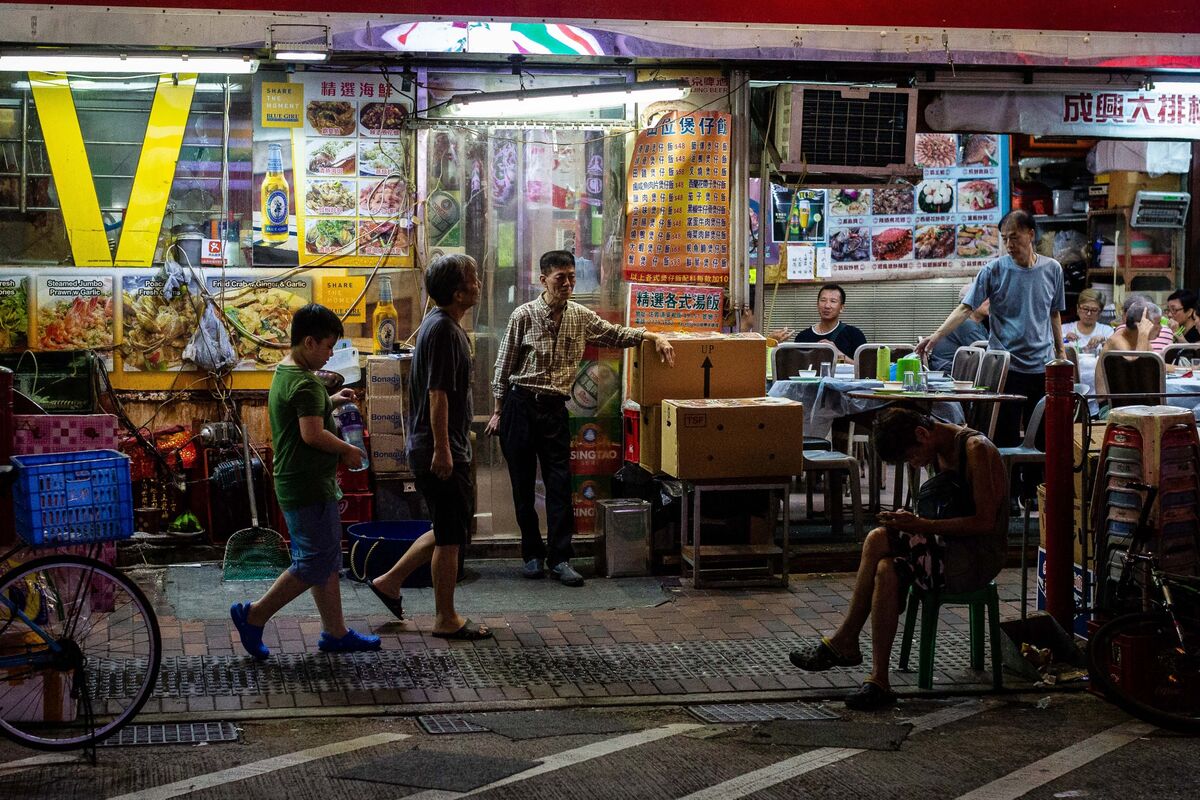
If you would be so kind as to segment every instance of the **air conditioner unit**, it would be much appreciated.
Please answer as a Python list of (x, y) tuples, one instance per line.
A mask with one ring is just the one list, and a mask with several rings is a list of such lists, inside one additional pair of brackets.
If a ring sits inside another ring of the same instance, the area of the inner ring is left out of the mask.
[(784, 84), (777, 87), (774, 130), (774, 140), (783, 162), (780, 166), (782, 172), (832, 172), (869, 175), (889, 175), (916, 171), (912, 165), (917, 113), (917, 92), (913, 89), (862, 87), (811, 84)]

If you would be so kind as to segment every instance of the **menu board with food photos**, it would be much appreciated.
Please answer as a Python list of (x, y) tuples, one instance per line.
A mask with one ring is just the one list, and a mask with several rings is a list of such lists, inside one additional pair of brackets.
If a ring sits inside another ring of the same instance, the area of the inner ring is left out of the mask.
[(304, 85), (304, 124), (293, 133), (300, 264), (335, 266), (372, 266), (382, 259), (385, 266), (401, 266), (411, 263), (412, 223), (414, 204), (413, 134), (405, 125), (413, 110), (413, 97), (402, 92), (401, 79), (377, 73), (333, 73), (307, 72), (292, 78)]
[(293, 314), (313, 299), (308, 276), (263, 279), (248, 275), (228, 273), (224, 276), (212, 275), (206, 277), (206, 289), (212, 294), (218, 297), (227, 319), (234, 330), (234, 346), (239, 359), (235, 370), (271, 370), (288, 354), (290, 343), (290, 327)]
[(73, 272), (46, 275), (38, 275), (36, 279), (36, 328), (35, 351), (75, 350), (93, 350), (103, 361), (110, 370), (113, 364), (114, 326), (113, 277), (109, 275)]
[[(830, 248), (831, 280), (851, 280), (969, 275), (1000, 254), (999, 222), (1008, 209), (1007, 137), (994, 134), (917, 134), (915, 160), (923, 172), (920, 181), (882, 185), (807, 187), (802, 192), (773, 187), (774, 238), (783, 242), (798, 241)], [(801, 213), (788, 206), (796, 206), (796, 198), (803, 198)]]

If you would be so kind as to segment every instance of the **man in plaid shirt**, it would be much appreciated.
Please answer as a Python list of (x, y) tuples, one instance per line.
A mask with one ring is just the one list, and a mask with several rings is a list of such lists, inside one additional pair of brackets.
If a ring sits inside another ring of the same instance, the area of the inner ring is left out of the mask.
[[(511, 317), (496, 362), (493, 383), (494, 411), (485, 431), (490, 435), (499, 433), (510, 476), (517, 520), (522, 533), (523, 576), (529, 578), (543, 578), (546, 563), (555, 577), (567, 586), (583, 586), (583, 578), (570, 564), (574, 526), (569, 473), (570, 439), (566, 403), (587, 343), (605, 347), (633, 347), (645, 340), (653, 341), (661, 360), (674, 366), (674, 350), (661, 334), (616, 325), (600, 318), (595, 312), (570, 300), (575, 283), (575, 257), (568, 250), (547, 251), (540, 259), (542, 295), (516, 309)], [(539, 461), (546, 493), (547, 537), (543, 543), (534, 503), (536, 471)]]

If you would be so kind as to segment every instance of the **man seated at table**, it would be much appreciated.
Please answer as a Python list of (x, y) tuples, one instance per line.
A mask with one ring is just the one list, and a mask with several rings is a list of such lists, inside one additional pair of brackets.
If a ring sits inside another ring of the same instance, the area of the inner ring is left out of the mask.
[(957, 483), (938, 495), (944, 502), (933, 508), (920, 507), (924, 517), (905, 510), (880, 513), (881, 526), (871, 531), (865, 539), (849, 608), (839, 628), (810, 651), (792, 651), (790, 661), (806, 672), (857, 666), (863, 661), (858, 638), (869, 617), (871, 621), (872, 670), (861, 688), (844, 700), (847, 707), (857, 710), (880, 710), (897, 701), (889, 680), (889, 659), (906, 593), (911, 585), (922, 591), (966, 592), (983, 588), (1000, 572), (1007, 552), (1008, 511), (1008, 479), (996, 446), (979, 431), (939, 421), (913, 409), (892, 407), (877, 415), (872, 440), (881, 460), (953, 472)]
[[(1161, 353), (1169, 346), (1174, 343), (1175, 338), (1168, 326), (1162, 324), (1161, 308), (1158, 317), (1159, 326), (1156, 333), (1150, 338), (1149, 345), (1146, 349)], [(1158, 307), (1146, 294), (1128, 294), (1122, 304), (1121, 319), (1124, 320), (1135, 305), (1143, 304)], [(1137, 340), (1137, 332), (1127, 335), (1126, 340), (1131, 343)], [(1116, 328), (1115, 333), (1120, 333), (1126, 329), (1124, 322)], [(1120, 349), (1138, 349), (1131, 347), (1121, 347)]]
[(1148, 301), (1134, 301), (1126, 313), (1125, 322), (1105, 343), (1100, 353), (1095, 376), (1096, 390), (1097, 394), (1107, 394), (1107, 386), (1103, 370), (1100, 366), (1106, 353), (1124, 351), (1150, 351), (1154, 341), (1164, 327), (1161, 322), (1161, 311), (1158, 306)]
[[(989, 339), (989, 333), (987, 325), (990, 306), (990, 301), (986, 299), (973, 310), (966, 320), (934, 345), (929, 354), (929, 369), (940, 370), (948, 374), (951, 369), (956, 351), (959, 347), (968, 346), (977, 341)], [(959, 299), (960, 305), (972, 288), (972, 283), (967, 283), (960, 289)]]
[(842, 363), (851, 363), (858, 347), (866, 343), (866, 337), (860, 329), (841, 321), (840, 316), (845, 306), (846, 298), (845, 292), (838, 284), (824, 284), (819, 290), (817, 303), (820, 320), (815, 324), (798, 332), (785, 328), (770, 332), (769, 336), (781, 342), (791, 340), (798, 343), (812, 343), (831, 344), (838, 352), (838, 361)]

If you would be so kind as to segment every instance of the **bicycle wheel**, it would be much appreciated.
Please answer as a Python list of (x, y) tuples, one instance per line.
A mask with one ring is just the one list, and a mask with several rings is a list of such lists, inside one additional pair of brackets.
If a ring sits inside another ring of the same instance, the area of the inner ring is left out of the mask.
[(161, 639), (156, 617), (143, 592), (127, 577), (96, 560), (71, 556), (48, 556), (33, 560), (0, 577), (0, 732), (21, 744), (44, 750), (70, 750), (94, 744), (115, 733), (138, 712), (155, 688), (161, 657)]
[(1115, 704), (1132, 715), (1165, 728), (1194, 733), (1200, 732), (1200, 623), (1188, 617), (1178, 618), (1185, 642), (1181, 645), (1170, 618), (1164, 611), (1131, 614), (1118, 617), (1103, 625), (1088, 642), (1089, 679)]

